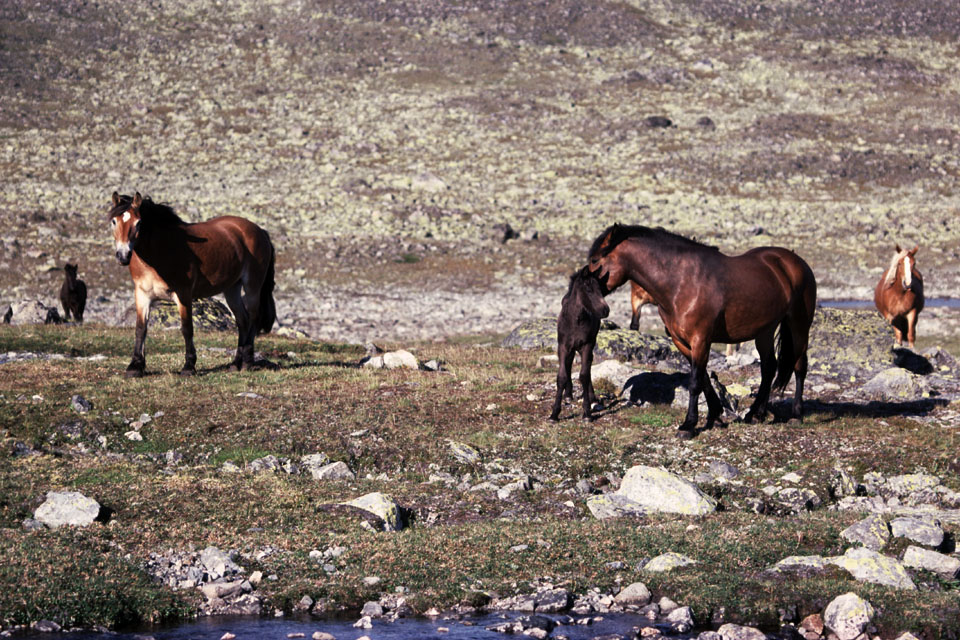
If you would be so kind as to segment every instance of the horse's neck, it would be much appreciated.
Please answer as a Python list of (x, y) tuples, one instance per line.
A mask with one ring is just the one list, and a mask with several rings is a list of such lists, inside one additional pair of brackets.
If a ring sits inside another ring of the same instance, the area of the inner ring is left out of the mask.
[(636, 244), (641, 250), (629, 252), (629, 272), (633, 275), (633, 279), (656, 300), (660, 300), (664, 298), (672, 287), (673, 278), (675, 274), (672, 251), (663, 252), (657, 251), (647, 242)]
[(171, 256), (171, 252), (176, 249), (177, 237), (183, 233), (183, 223), (178, 225), (159, 227), (148, 227), (138, 241), (135, 251), (145, 263), (155, 268), (159, 264), (167, 262)]

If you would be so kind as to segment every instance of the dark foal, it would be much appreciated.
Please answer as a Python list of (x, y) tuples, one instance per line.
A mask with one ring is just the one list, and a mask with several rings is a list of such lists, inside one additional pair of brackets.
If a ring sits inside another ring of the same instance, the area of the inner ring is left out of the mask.
[(580, 381), (583, 393), (583, 419), (592, 419), (592, 405), (597, 401), (592, 382), (591, 371), (593, 352), (602, 319), (609, 315), (609, 307), (604, 299), (600, 283), (586, 266), (571, 277), (568, 291), (563, 298), (557, 326), (559, 370), (557, 378), (557, 392), (550, 419), (556, 421), (559, 417), (563, 394), (572, 400), (572, 388), (571, 371), (575, 355), (579, 351), (581, 359)]
[(78, 265), (69, 263), (64, 266), (65, 276), (65, 280), (60, 290), (60, 301), (64, 311), (64, 320), (70, 320), (72, 314), (76, 321), (83, 323), (83, 316), (87, 295), (87, 289), (85, 283), (81, 280), (77, 278), (77, 273)]

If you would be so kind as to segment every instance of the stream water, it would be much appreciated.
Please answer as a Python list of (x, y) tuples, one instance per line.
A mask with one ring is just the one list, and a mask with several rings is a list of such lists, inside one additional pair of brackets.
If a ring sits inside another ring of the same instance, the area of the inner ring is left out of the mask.
[[(415, 618), (405, 618), (392, 622), (374, 620), (371, 629), (353, 628), (354, 620), (316, 620), (292, 618), (232, 617), (210, 617), (173, 627), (145, 629), (116, 633), (75, 632), (58, 636), (70, 640), (148, 640), (220, 640), (228, 631), (239, 640), (257, 639), (276, 640), (299, 637), (309, 640), (315, 631), (330, 633), (338, 640), (355, 640), (365, 635), (374, 640), (415, 640), (427, 638), (450, 640), (488, 640), (508, 638), (507, 635), (486, 629), (486, 627), (522, 617), (520, 613), (511, 612), (454, 620)], [(627, 614), (609, 614), (599, 620), (589, 616), (545, 616), (557, 621), (587, 618), (597, 620), (589, 624), (569, 624), (556, 627), (550, 637), (565, 636), (571, 640), (585, 640), (606, 634), (619, 633), (629, 636), (632, 629), (639, 626), (652, 626), (651, 621), (639, 615)], [(692, 636), (688, 635), (671, 635), (672, 639), (683, 640)], [(42, 634), (20, 634), (16, 637), (38, 637)]]
[[(838, 300), (829, 299), (819, 301), (820, 305), (825, 307), (847, 309), (874, 309), (874, 304), (872, 300)], [(942, 307), (954, 309), (960, 309), (960, 298), (944, 297), (938, 298), (925, 298), (925, 307)]]

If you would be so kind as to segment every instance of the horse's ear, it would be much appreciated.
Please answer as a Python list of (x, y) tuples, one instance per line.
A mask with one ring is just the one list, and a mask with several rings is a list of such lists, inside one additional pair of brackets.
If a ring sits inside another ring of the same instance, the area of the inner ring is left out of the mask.
[(139, 209), (142, 202), (142, 198), (140, 193), (136, 192), (131, 204), (133, 209)]
[(112, 195), (112, 201), (114, 206), (115, 206), (119, 205), (120, 201), (120, 196), (118, 192), (114, 191)]
[(897, 244), (899, 243), (895, 244), (895, 249), (896, 253), (900, 253), (902, 250), (899, 244)]
[(917, 252), (919, 248), (919, 246), (918, 245), (914, 245), (916, 246), (911, 250), (908, 252), (911, 257), (914, 256)]

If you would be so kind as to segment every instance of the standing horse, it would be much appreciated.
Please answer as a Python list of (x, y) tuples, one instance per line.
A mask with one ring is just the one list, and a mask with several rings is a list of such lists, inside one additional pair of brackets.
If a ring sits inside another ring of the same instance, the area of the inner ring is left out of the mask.
[(141, 377), (145, 369), (144, 345), (151, 302), (157, 299), (172, 299), (178, 307), (185, 346), (185, 361), (180, 375), (195, 374), (196, 352), (193, 341), (192, 303), (194, 299), (223, 294), (236, 319), (239, 334), (236, 355), (230, 367), (235, 370), (248, 369), (254, 365), (254, 339), (259, 331), (269, 332), (276, 318), (273, 296), (275, 253), (267, 232), (242, 217), (225, 216), (198, 223), (186, 223), (169, 206), (155, 203), (137, 193), (132, 197), (114, 192), (109, 218), (113, 228), (116, 256), (121, 265), (128, 265), (135, 287), (136, 319), (136, 336), (133, 357), (125, 372), (126, 377)]
[[(615, 224), (604, 231), (594, 242), (589, 253), (589, 269), (599, 276), (607, 294), (629, 280), (636, 282), (654, 298), (663, 321), (676, 346), (691, 362), (688, 411), (677, 433), (682, 438), (693, 437), (698, 420), (698, 397), (702, 390), (706, 395), (708, 410), (706, 428), (710, 428), (722, 413), (722, 405), (706, 374), (706, 366), (712, 342), (734, 343), (754, 339), (761, 358), (761, 383), (755, 400), (744, 419), (748, 423), (765, 418), (771, 388), (782, 391), (795, 372), (796, 384), (792, 413), (794, 418), (802, 419), (802, 395), (807, 366), (807, 345), (816, 303), (816, 284), (814, 274), (806, 262), (787, 249), (776, 247), (755, 248), (739, 256), (726, 256), (716, 249), (661, 229)], [(779, 326), (779, 339), (775, 349), (775, 334)]]
[(592, 419), (592, 407), (597, 401), (592, 382), (591, 371), (594, 349), (602, 318), (609, 316), (609, 307), (604, 299), (600, 283), (586, 266), (571, 276), (568, 291), (563, 297), (557, 327), (559, 369), (557, 379), (557, 391), (550, 418), (554, 421), (558, 420), (564, 393), (572, 400), (572, 389), (571, 372), (575, 355), (579, 351), (581, 359), (580, 381), (582, 389), (583, 419)]
[(639, 321), (642, 307), (647, 304), (657, 305), (651, 295), (639, 285), (631, 281), (631, 305), (632, 313), (630, 327), (631, 330), (639, 330)]
[(64, 310), (64, 319), (69, 321), (72, 313), (75, 321), (82, 323), (84, 310), (87, 297), (87, 289), (84, 281), (77, 278), (78, 265), (66, 263), (64, 268), (65, 274), (65, 279), (60, 291), (60, 298), (61, 304)]
[(897, 345), (901, 345), (905, 334), (910, 348), (914, 348), (918, 315), (924, 307), (923, 279), (920, 273), (915, 266), (915, 256), (918, 250), (918, 245), (908, 251), (902, 250), (899, 245), (895, 245), (896, 252), (888, 268), (884, 272), (875, 289), (874, 301), (876, 307), (885, 320), (893, 326)]

